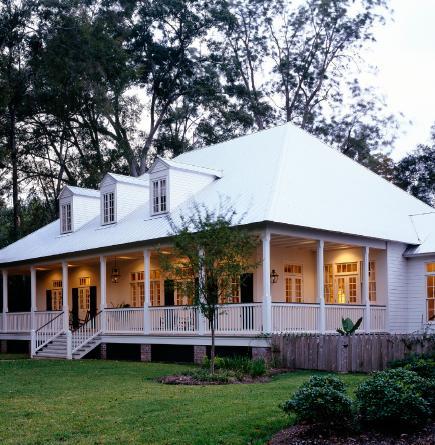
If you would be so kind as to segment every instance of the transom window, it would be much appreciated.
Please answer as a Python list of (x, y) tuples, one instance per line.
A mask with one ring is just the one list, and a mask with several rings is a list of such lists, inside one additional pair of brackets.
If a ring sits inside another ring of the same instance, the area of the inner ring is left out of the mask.
[(80, 277), (79, 280), (79, 286), (90, 286), (90, 277)]
[(162, 213), (167, 211), (167, 182), (165, 178), (161, 178), (152, 182), (152, 193), (153, 213), (155, 214)]
[(110, 224), (115, 222), (115, 199), (114, 192), (108, 192), (110, 193), (105, 193), (103, 196), (103, 224)]
[(61, 204), (61, 229), (62, 233), (68, 233), (72, 231), (72, 216), (71, 203)]
[(293, 302), (298, 303), (303, 303), (303, 270), (302, 265), (296, 264), (287, 264), (284, 266), (285, 278), (285, 292), (286, 302), (291, 303)]
[(61, 289), (62, 287), (62, 280), (53, 280), (52, 283), (52, 288), (55, 289)]
[(426, 263), (426, 270), (427, 274), (426, 278), (427, 294), (427, 313), (428, 321), (435, 322), (435, 262), (431, 263)]
[(337, 273), (356, 273), (357, 271), (357, 262), (350, 262), (348, 263), (342, 263), (336, 264)]

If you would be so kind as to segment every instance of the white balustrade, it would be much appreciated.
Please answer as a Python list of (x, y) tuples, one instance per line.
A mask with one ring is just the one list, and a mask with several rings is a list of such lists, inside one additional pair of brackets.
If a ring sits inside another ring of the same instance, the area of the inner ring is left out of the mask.
[(95, 317), (91, 319), (86, 323), (80, 326), (79, 328), (72, 332), (71, 341), (72, 353), (101, 333), (102, 312), (99, 312)]
[[(217, 309), (217, 316), (215, 322), (215, 330), (217, 334), (225, 334), (252, 333), (259, 334), (262, 330), (262, 304), (249, 303), (251, 304), (232, 304), (220, 305)], [(207, 321), (207, 332), (210, 331)]]
[(364, 316), (365, 306), (359, 305), (346, 305), (330, 304), (326, 306), (326, 330), (335, 332), (337, 329), (342, 327), (342, 318), (349, 318), (355, 323), (361, 316), (363, 319), (363, 321), (359, 329), (364, 330), (365, 328), (364, 323)]
[(370, 310), (371, 314), (371, 331), (374, 332), (385, 332), (386, 330), (386, 307), (384, 306), (371, 306)]
[(31, 312), (8, 312), (7, 315), (7, 332), (31, 332)]
[(319, 319), (320, 309), (318, 304), (276, 303), (272, 303), (272, 328), (273, 332), (316, 332), (319, 328)]
[(156, 333), (193, 333), (199, 331), (198, 322), (198, 309), (192, 306), (174, 306), (170, 307), (149, 307), (151, 326), (151, 332)]
[(59, 312), (53, 318), (44, 325), (38, 328), (34, 333), (34, 345), (32, 345), (32, 351), (35, 352), (51, 341), (63, 332), (63, 312)]
[(114, 309), (104, 309), (105, 323), (105, 332), (110, 333), (139, 333), (143, 332), (144, 326), (144, 313), (143, 308), (118, 308)]
[(61, 311), (37, 311), (34, 313), (35, 317), (35, 328), (38, 329), (49, 322), (61, 313)]

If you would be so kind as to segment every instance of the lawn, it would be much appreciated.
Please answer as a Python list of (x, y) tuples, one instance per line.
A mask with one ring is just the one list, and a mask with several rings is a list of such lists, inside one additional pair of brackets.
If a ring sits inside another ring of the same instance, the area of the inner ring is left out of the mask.
[[(170, 364), (85, 360), (81, 361), (13, 360), (8, 355), (8, 360), (0, 360), (0, 444), (26, 444), (52, 444), (158, 444), (162, 445), (177, 444), (201, 445), (212, 444), (263, 444), (270, 435), (284, 427), (288, 420), (278, 407), (311, 373), (295, 372), (282, 375), (265, 384), (189, 387), (163, 385), (153, 381), (156, 377), (185, 370), (187, 366)], [(352, 391), (365, 377), (361, 375), (347, 375), (342, 377)]]

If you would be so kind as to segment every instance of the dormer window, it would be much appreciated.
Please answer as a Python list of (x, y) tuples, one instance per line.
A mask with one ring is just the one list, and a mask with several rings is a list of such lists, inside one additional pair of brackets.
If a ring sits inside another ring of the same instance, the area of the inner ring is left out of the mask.
[(103, 224), (111, 224), (115, 222), (115, 197), (114, 192), (108, 192), (110, 193), (105, 193), (103, 196)]
[(163, 213), (167, 211), (167, 184), (166, 178), (161, 178), (156, 180), (152, 181), (152, 191), (153, 213), (156, 214)]
[(72, 215), (71, 204), (70, 202), (61, 205), (61, 233), (68, 233), (72, 231)]

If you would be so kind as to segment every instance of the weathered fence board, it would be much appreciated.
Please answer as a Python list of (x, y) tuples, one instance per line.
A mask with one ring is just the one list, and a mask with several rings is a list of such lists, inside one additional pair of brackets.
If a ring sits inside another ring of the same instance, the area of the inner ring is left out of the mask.
[(350, 336), (342, 336), (338, 334), (277, 334), (272, 336), (272, 349), (275, 359), (279, 360), (283, 366), (293, 369), (306, 369), (345, 372), (370, 372), (385, 369), (388, 362), (404, 358), (409, 355), (429, 353), (435, 351), (435, 335), (393, 334), (373, 333), (371, 334), (357, 334)]

